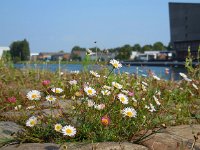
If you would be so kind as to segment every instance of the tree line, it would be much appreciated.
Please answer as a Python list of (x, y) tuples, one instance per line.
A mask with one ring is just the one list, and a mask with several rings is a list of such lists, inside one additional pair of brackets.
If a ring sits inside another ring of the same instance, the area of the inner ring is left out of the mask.
[[(112, 48), (101, 50), (100, 48), (96, 47), (89, 48), (91, 51), (96, 52), (104, 52), (117, 53), (116, 58), (117, 59), (123, 60), (127, 60), (130, 58), (132, 50), (133, 51), (142, 52), (146, 51), (155, 50), (171, 50), (171, 48), (170, 44), (167, 46), (166, 46), (161, 42), (156, 42), (153, 44), (147, 44), (143, 46), (142, 46), (139, 44), (135, 44), (132, 46), (128, 44), (125, 45), (120, 47)], [(21, 41), (15, 41), (11, 43), (10, 48), (10, 55), (7, 53), (6, 54), (7, 57), (10, 56), (12, 60), (15, 62), (21, 61), (25, 61), (30, 60), (30, 53), (29, 42), (25, 39)], [(86, 48), (83, 48), (79, 46), (74, 46), (71, 51), (71, 59), (76, 60), (81, 60), (80, 55), (76, 52), (79, 51), (86, 51)]]
[[(116, 59), (123, 60), (128, 60), (130, 58), (132, 51), (136, 51), (142, 53), (145, 51), (150, 51), (152, 50), (157, 51), (168, 50), (172, 50), (170, 43), (166, 46), (161, 42), (155, 42), (155, 43), (151, 45), (152, 44), (147, 44), (143, 46), (142, 46), (139, 44), (135, 44), (132, 46), (128, 44), (125, 45), (120, 47), (112, 48), (101, 50), (97, 47), (97, 51), (99, 52), (100, 51), (104, 52), (117, 53), (116, 58)], [(81, 59), (79, 55), (75, 52), (78, 51), (86, 51), (86, 48), (83, 48), (78, 46), (74, 46), (71, 51), (71, 58), (74, 60), (79, 60)], [(94, 52), (96, 52), (96, 47), (92, 47), (94, 48), (88, 48)]]

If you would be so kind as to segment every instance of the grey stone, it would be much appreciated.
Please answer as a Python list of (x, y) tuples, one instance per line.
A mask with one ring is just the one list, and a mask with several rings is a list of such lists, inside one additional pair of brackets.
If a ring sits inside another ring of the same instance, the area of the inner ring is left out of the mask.
[(197, 136), (198, 132), (200, 132), (200, 125), (182, 125), (178, 126), (170, 127), (162, 131), (164, 132), (160, 133), (157, 133), (151, 136), (144, 140), (141, 144), (147, 147), (152, 150), (176, 150), (181, 149), (188, 150), (192, 148), (192, 145), (195, 150), (200, 150), (200, 139), (197, 139), (195, 143), (194, 136)]
[(2, 147), (1, 150), (59, 150), (59, 145), (51, 143), (24, 143), (26, 144), (16, 145), (11, 145)]
[(14, 133), (16, 133), (24, 130), (22, 127), (13, 122), (7, 121), (3, 121), (1, 122), (0, 123), (0, 146), (2, 146), (2, 145), (11, 141), (14, 139)]
[(82, 143), (67, 143), (66, 145), (64, 144), (60, 146), (52, 143), (29, 143), (18, 145), (11, 145), (1, 148), (1, 150), (38, 150), (75, 150), (147, 150), (149, 149), (141, 145), (132, 144), (127, 142), (120, 143), (114, 142), (103, 142), (101, 143), (84, 144)]

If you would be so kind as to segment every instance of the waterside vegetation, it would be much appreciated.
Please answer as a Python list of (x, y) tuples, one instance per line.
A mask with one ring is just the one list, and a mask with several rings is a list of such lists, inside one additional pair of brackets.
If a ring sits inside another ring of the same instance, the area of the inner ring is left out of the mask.
[(192, 60), (188, 57), (186, 61), (186, 67), (188, 70), (188, 74), (179, 73), (183, 79), (177, 82), (160, 79), (157, 75), (153, 74), (146, 78), (132, 74), (118, 72), (114, 74), (114, 70), (116, 71), (122, 66), (118, 60), (110, 60), (111, 68), (104, 67), (103, 69), (96, 71), (87, 71), (88, 61), (85, 62), (85, 70), (81, 72), (76, 71), (63, 73), (59, 71), (54, 73), (50, 72), (31, 69), (23, 70), (17, 70), (7, 63), (0, 61), (0, 109), (1, 121), (6, 120), (14, 121), (24, 127), (24, 131), (16, 134), (15, 142), (51, 142), (55, 143), (76, 142), (126, 141), (138, 143), (150, 134), (157, 132), (162, 128), (173, 125), (198, 123), (200, 120), (200, 92), (199, 87), (200, 67), (193, 68), (191, 65)]

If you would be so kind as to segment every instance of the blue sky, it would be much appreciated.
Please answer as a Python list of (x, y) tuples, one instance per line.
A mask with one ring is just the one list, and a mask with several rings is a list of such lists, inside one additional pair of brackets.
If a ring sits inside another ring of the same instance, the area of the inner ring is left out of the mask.
[[(0, 46), (9, 46), (13, 41), (26, 39), (29, 41), (31, 52), (47, 52), (63, 50), (66, 52), (70, 52), (73, 46), (77, 45), (83, 47), (88, 48), (96, 46), (96, 45), (102, 49), (107, 48), (113, 48), (127, 44), (134, 45), (136, 42), (142, 45), (147, 44), (152, 44), (157, 41), (160, 41), (167, 45), (170, 40), (169, 21), (168, 2), (200, 2), (200, 0), (142, 0), (0, 0)], [(95, 45), (94, 41), (98, 43)]]

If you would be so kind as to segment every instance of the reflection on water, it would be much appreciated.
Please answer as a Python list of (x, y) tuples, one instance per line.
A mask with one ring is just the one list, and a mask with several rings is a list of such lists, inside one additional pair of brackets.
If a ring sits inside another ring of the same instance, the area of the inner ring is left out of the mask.
[[(139, 67), (137, 66), (128, 66), (130, 67), (123, 66), (120, 70), (121, 74), (123, 72), (127, 72), (133, 74), (137, 74), (145, 77), (153, 73), (157, 75), (159, 77), (163, 79), (169, 80), (173, 79), (174, 80), (180, 80), (181, 78), (179, 75), (180, 72), (186, 73), (186, 69), (182, 67), (170, 67), (146, 66)], [(15, 68), (20, 68), (18, 69), (27, 68), (37, 69), (48, 70), (54, 72), (58, 70), (58, 64), (19, 64), (14, 64)], [(80, 64), (61, 64), (61, 71), (65, 72), (66, 71), (75, 71), (77, 70), (81, 71), (84, 69), (82, 65)], [(97, 65), (90, 65), (89, 68), (89, 70), (96, 70), (101, 69), (101, 67)], [(117, 70), (116, 72), (118, 72)]]

